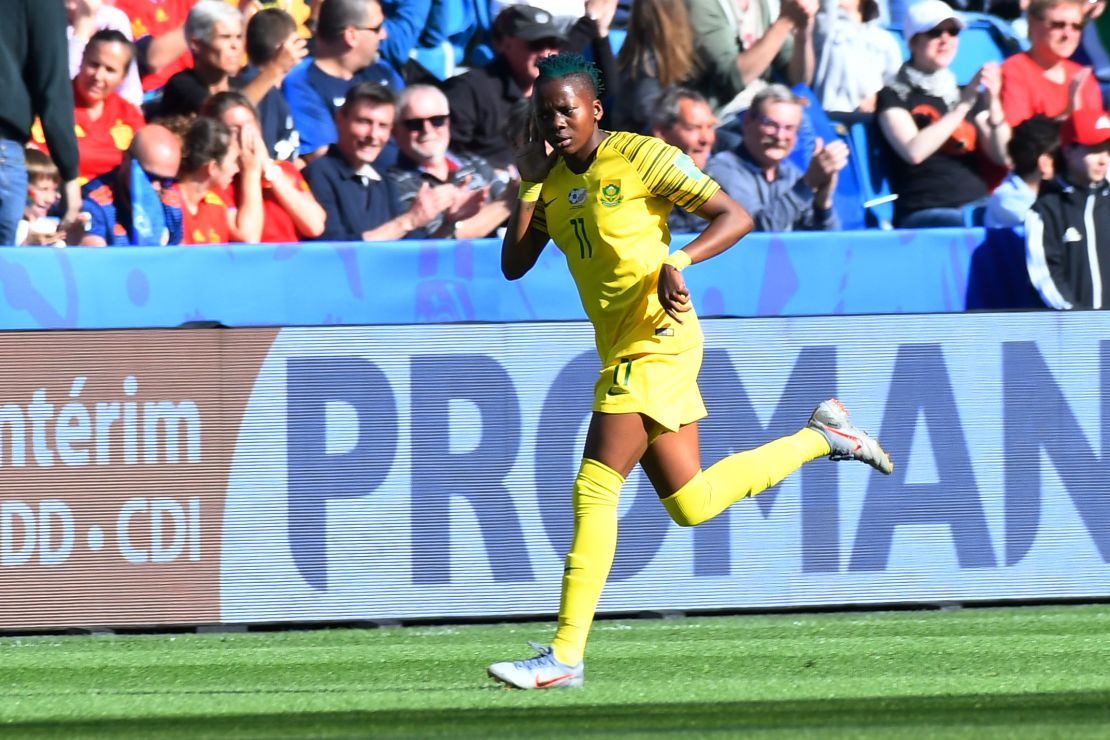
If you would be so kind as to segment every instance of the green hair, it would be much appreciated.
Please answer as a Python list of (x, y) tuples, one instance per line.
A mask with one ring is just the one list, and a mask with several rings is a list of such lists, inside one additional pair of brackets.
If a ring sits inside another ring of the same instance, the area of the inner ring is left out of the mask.
[(603, 88), (598, 67), (577, 53), (561, 53), (540, 59), (537, 64), (540, 73), (536, 83), (541, 83), (546, 80), (555, 80), (570, 77), (579, 77), (591, 87), (595, 97), (600, 97)]

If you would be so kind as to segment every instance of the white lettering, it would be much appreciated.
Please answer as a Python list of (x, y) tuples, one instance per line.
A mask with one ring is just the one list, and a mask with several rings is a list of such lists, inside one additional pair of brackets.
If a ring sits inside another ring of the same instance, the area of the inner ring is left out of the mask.
[(35, 390), (32, 395), (32, 400), (27, 412), (31, 420), (32, 432), (32, 450), (36, 464), (42, 467), (53, 467), (53, 454), (47, 443), (46, 425), (53, 413), (54, 406), (46, 402), (46, 391), (43, 387)]
[[(28, 505), (20, 501), (3, 501), (0, 505), (0, 565), (8, 567), (21, 565), (27, 563), (33, 552), (35, 545), (35, 521), (34, 513)], [(15, 545), (16, 534), (14, 530), (17, 517), (22, 522), (22, 546), (17, 549)]]
[[(94, 463), (101, 466), (120, 462), (120, 452), (124, 465), (198, 463), (202, 460), (202, 423), (200, 409), (194, 400), (123, 400), (87, 402), (81, 398), (89, 380), (86, 376), (75, 376), (71, 383), (68, 400), (55, 416), (56, 405), (50, 402), (46, 388), (35, 389), (28, 404), (7, 403), (0, 406), (0, 468), (5, 463), (4, 440), (8, 440), (7, 464), (16, 468), (27, 464), (27, 431), (29, 426), (33, 464), (49, 469), (55, 465), (55, 456), (65, 466), (80, 467)], [(135, 397), (139, 390), (139, 381), (133, 374), (123, 379), (122, 388), (125, 397)], [(143, 456), (140, 460), (140, 431)]]
[[(73, 516), (68, 506), (63, 501), (50, 499), (39, 503), (39, 532), (38, 536), (39, 548), (39, 562), (43, 565), (59, 565), (67, 560), (73, 548), (75, 537), (75, 530)], [(60, 537), (57, 545), (52, 547), (52, 519), (56, 520), (60, 529)]]
[(147, 510), (147, 499), (143, 497), (135, 497), (127, 500), (121, 509), (117, 521), (117, 539), (120, 552), (126, 560), (134, 564), (141, 564), (148, 561), (147, 551), (131, 546), (130, 527), (132, 517), (139, 512)]

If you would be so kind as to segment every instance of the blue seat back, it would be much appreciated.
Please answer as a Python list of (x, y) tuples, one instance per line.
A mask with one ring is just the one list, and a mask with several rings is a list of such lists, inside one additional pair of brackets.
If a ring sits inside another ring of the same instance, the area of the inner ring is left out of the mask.
[[(808, 104), (804, 109), (803, 121), (798, 134), (797, 144), (790, 157), (791, 161), (804, 171), (808, 167), (817, 137), (826, 143), (845, 139), (847, 131), (844, 126), (832, 120), (824, 110), (813, 90), (808, 85), (798, 84), (792, 88), (794, 94), (807, 100)], [(861, 188), (857, 173), (850, 163), (838, 175), (837, 186), (834, 196), (834, 207), (840, 219), (842, 228), (846, 230), (865, 228), (865, 213), (862, 205)]]
[(875, 119), (872, 117), (867, 120), (854, 122), (848, 128), (848, 139), (851, 153), (850, 166), (855, 170), (862, 198), (861, 204), (865, 210), (867, 225), (884, 229), (892, 229), (894, 209), (888, 170), (885, 165), (885, 159), (888, 154), (883, 145), (882, 134)]

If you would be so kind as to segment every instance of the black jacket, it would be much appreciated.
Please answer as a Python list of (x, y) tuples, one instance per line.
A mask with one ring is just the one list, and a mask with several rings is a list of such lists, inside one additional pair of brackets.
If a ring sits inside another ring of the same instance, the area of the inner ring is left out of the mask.
[(1048, 307), (1059, 309), (1084, 308), (1104, 308), (1107, 304), (1110, 276), (1110, 184), (1106, 181), (1087, 187), (1078, 187), (1059, 179), (1043, 186), (1040, 195), (1026, 219), (1026, 255), (1029, 278)]
[(78, 174), (78, 154), (74, 125), (74, 100), (68, 73), (67, 17), (62, 0), (2, 0), (3, 19), (0, 23), (0, 89), (3, 93), (3, 103), (0, 107), (0, 136), (24, 143), (29, 139), (34, 117), (40, 117), (47, 145), (64, 181), (76, 179)]

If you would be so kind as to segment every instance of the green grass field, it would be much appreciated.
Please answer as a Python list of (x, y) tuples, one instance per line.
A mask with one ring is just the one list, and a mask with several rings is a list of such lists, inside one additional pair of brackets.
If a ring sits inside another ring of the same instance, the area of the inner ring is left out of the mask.
[(528, 624), (127, 636), (49, 636), (0, 639), (0, 733), (13, 737), (235, 737), (239, 738), (680, 736), (691, 737), (772, 734), (793, 737), (1110, 737), (1110, 606), (1085, 606), (599, 621), (592, 636), (584, 690), (521, 692), (499, 688), (485, 677), (484, 665), (495, 660), (528, 657), (526, 639), (549, 640), (552, 624)]

